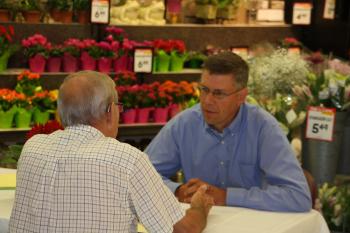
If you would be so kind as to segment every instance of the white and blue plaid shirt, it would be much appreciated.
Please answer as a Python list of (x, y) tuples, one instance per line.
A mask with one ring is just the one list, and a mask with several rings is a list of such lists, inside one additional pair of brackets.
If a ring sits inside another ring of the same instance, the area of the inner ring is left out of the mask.
[(20, 159), (17, 174), (17, 184), (15, 202), (10, 221), (10, 232), (112, 232), (136, 232), (136, 225), (139, 220), (149, 232), (172, 232), (174, 224), (184, 216), (184, 212), (176, 199), (170, 191), (163, 183), (161, 178), (155, 170), (144, 153), (129, 145), (105, 136), (94, 127), (80, 125), (55, 132), (49, 135), (36, 135), (25, 144)]

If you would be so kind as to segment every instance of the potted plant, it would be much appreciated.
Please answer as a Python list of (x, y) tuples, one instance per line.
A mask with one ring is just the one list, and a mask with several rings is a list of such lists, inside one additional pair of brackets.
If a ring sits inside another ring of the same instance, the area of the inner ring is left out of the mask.
[(57, 106), (57, 97), (53, 92), (53, 91), (50, 92), (45, 90), (45, 91), (38, 92), (34, 94), (35, 95), (31, 97), (31, 99), (33, 106), (33, 115), (34, 123), (37, 124), (44, 124), (49, 120), (50, 116), (51, 113), (55, 113)]
[(16, 113), (16, 109), (14, 106), (14, 102), (16, 94), (17, 93), (13, 90), (7, 89), (0, 89), (0, 128), (11, 128), (15, 113)]
[(96, 70), (96, 61), (99, 57), (100, 53), (100, 50), (98, 46), (96, 41), (92, 39), (85, 39), (81, 41), (82, 43), (82, 50), (80, 58), (81, 64), (81, 69), (84, 70)]
[(200, 52), (194, 51), (192, 51), (188, 53), (187, 59), (185, 65), (185, 67), (196, 69), (200, 69), (204, 61), (205, 59), (206, 61), (207, 56)]
[(217, 12), (217, 18), (228, 19), (232, 19), (236, 18), (237, 12), (238, 9), (241, 2), (240, 0), (222, 0), (220, 1), (219, 2)]
[(64, 53), (63, 58), (63, 68), (64, 72), (76, 72), (79, 68), (79, 58), (81, 54), (81, 48), (83, 47), (82, 43), (79, 39), (73, 38), (69, 38), (64, 42), (63, 49)]
[(198, 18), (203, 19), (215, 19), (217, 14), (217, 10), (218, 0), (196, 0), (196, 12), (195, 16)]
[(34, 72), (41, 73), (45, 71), (46, 60), (48, 56), (48, 51), (51, 45), (48, 41), (46, 37), (40, 34), (36, 34), (34, 35), (22, 40), (22, 46), (24, 49), (24, 55), (28, 57), (29, 59), (29, 66), (31, 71)]
[(112, 65), (112, 60), (115, 56), (115, 51), (114, 44), (106, 41), (100, 41), (102, 42), (97, 43), (98, 51), (98, 56), (97, 65), (98, 71), (106, 73), (109, 73), (111, 69)]
[(67, 23), (71, 23), (72, 22), (73, 10), (73, 0), (52, 0), (48, 1), (48, 6), (50, 10), (50, 13), (53, 19), (57, 22)]
[(42, 9), (41, 9), (39, 0), (20, 0), (18, 4), (19, 4), (18, 8), (20, 9), (26, 22), (32, 23), (36, 23), (40, 22), (41, 17), (41, 13)]
[(48, 54), (47, 67), (47, 71), (50, 72), (60, 72), (61, 68), (63, 52), (62, 46), (60, 45), (53, 45), (48, 48)]
[(0, 25), (0, 71), (7, 69), (8, 60), (11, 55), (17, 50), (17, 46), (13, 43), (14, 29), (12, 25), (11, 25), (7, 27)]
[(74, 0), (73, 7), (77, 17), (77, 21), (82, 24), (86, 24), (90, 22), (90, 13), (91, 1), (89, 0)]
[(6, 22), (10, 21), (10, 10), (9, 12), (10, 5), (8, 1), (9, 0), (0, 0), (0, 22)]
[(33, 111), (31, 103), (28, 97), (23, 93), (17, 93), (17, 94), (14, 101), (15, 107), (16, 105), (15, 123), (16, 128), (28, 128), (30, 125)]

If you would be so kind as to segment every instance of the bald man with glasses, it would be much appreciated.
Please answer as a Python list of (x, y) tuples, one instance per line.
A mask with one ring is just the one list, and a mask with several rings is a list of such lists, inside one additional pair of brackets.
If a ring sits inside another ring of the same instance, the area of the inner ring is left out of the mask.
[[(279, 127), (278, 123), (271, 115), (260, 108), (245, 103), (245, 99), (248, 93), (247, 86), (249, 73), (248, 64), (238, 56), (230, 52), (224, 52), (210, 57), (206, 60), (199, 85), (200, 97), (200, 104), (184, 111), (168, 122), (145, 150), (156, 169), (162, 176), (165, 183), (181, 202), (189, 202), (196, 191), (201, 185), (206, 184), (210, 187), (208, 192), (214, 199), (216, 205), (238, 206), (270, 211), (301, 212), (309, 211), (311, 207), (311, 201), (309, 189), (301, 168), (294, 155), (286, 137)], [(184, 184), (174, 182), (168, 179), (180, 170), (184, 173)]]

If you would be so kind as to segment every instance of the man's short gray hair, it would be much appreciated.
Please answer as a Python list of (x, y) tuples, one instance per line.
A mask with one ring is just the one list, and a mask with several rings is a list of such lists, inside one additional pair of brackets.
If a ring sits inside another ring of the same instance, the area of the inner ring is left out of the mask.
[(81, 72), (73, 73), (66, 77), (59, 90), (58, 101), (58, 112), (61, 122), (64, 127), (76, 125), (80, 124), (89, 125), (94, 121), (101, 119), (106, 112), (109, 105), (113, 102), (118, 103), (118, 97), (114, 82), (108, 75), (93, 71), (79, 71)]
[(243, 88), (247, 86), (248, 79), (249, 73), (249, 68), (247, 63), (239, 56), (231, 52), (225, 51), (227, 52), (222, 52), (208, 57), (208, 59), (204, 62), (203, 69), (206, 70), (211, 74), (219, 74), (221, 75), (232, 74), (235, 82), (238, 88)]

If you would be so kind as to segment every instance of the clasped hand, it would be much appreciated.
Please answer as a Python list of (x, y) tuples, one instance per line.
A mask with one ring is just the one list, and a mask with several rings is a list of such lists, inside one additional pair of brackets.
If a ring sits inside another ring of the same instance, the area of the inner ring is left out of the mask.
[(193, 195), (202, 185), (207, 185), (207, 189), (206, 194), (210, 195), (214, 200), (215, 205), (222, 205), (222, 206), (226, 205), (226, 190), (217, 187), (209, 184), (197, 178), (192, 178), (194, 179), (191, 179), (186, 183), (179, 186), (175, 193), (175, 195), (181, 203), (182, 202), (190, 203)]

